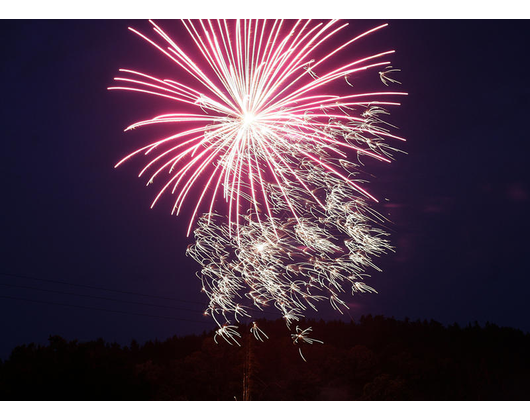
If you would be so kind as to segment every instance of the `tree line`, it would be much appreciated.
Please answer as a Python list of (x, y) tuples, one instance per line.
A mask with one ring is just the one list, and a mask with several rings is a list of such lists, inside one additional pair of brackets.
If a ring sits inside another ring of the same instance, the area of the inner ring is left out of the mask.
[(214, 342), (214, 332), (180, 337), (175, 336), (164, 341), (149, 341), (141, 345), (134, 340), (127, 346), (106, 342), (102, 339), (86, 342), (68, 341), (59, 336), (50, 336), (47, 345), (25, 344), (15, 348), (7, 360), (0, 362), (0, 400), (242, 400), (528, 400), (530, 396), (530, 334), (514, 329), (488, 324), (481, 326), (476, 323), (463, 327), (456, 324), (445, 326), (435, 321), (411, 321), (368, 315), (355, 322), (307, 320), (301, 327), (313, 326), (311, 336), (325, 343), (302, 344), (300, 349), (306, 361), (301, 358), (298, 344), (294, 344), (283, 320), (258, 320), (258, 326), (270, 337), (262, 342), (255, 340), (250, 331), (250, 325), (240, 325), (240, 346), (228, 344), (218, 337), (219, 345)]

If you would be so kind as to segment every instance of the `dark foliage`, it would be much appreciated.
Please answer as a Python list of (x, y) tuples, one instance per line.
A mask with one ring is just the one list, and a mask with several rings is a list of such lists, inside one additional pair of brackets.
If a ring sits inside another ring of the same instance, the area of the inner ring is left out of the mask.
[(76, 340), (69, 342), (58, 336), (51, 336), (47, 346), (30, 344), (16, 347), (7, 361), (0, 363), (0, 400), (224, 400), (243, 399), (243, 386), (253, 400), (528, 400), (530, 396), (530, 335), (514, 329), (488, 324), (484, 327), (475, 324), (462, 328), (457, 325), (446, 327), (434, 321), (400, 321), (379, 316), (365, 316), (357, 323), (313, 321), (314, 338), (322, 339), (326, 344), (305, 345), (302, 349), (307, 362), (302, 360), (282, 321), (260, 321), (259, 325), (271, 338), (263, 343), (254, 340), (246, 326), (241, 327), (241, 347), (213, 343), (213, 335), (174, 337), (162, 342), (150, 342), (140, 345), (134, 341), (127, 348), (101, 340), (81, 343)]

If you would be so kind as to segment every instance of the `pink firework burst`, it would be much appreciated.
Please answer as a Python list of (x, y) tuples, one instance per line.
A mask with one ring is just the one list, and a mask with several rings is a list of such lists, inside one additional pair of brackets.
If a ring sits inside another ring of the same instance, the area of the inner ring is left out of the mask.
[[(332, 308), (340, 312), (349, 308), (341, 296), (347, 285), (352, 294), (376, 292), (364, 283), (367, 269), (378, 269), (372, 259), (392, 249), (384, 231), (379, 228), (384, 219), (367, 204), (376, 198), (363, 188), (358, 178), (364, 157), (389, 163), (396, 148), (391, 143), (405, 140), (391, 132), (395, 127), (385, 122), (386, 108), (401, 105), (387, 98), (403, 96), (407, 93), (387, 90), (399, 70), (392, 67), (389, 58), (395, 51), (384, 51), (358, 59), (341, 61), (356, 42), (387, 25), (380, 25), (345, 41), (335, 41), (348, 25), (335, 20), (324, 22), (239, 20), (191, 21), (182, 21), (194, 49), (187, 51), (151, 20), (157, 41), (135, 30), (131, 30), (171, 60), (178, 70), (176, 79), (161, 79), (133, 70), (121, 69), (122, 76), (115, 79), (120, 85), (108, 89), (132, 91), (157, 96), (174, 102), (176, 111), (134, 123), (127, 130), (155, 124), (175, 125), (175, 132), (126, 156), (116, 166), (141, 153), (153, 156), (138, 175), (150, 173), (148, 185), (160, 176), (164, 183), (152, 205), (167, 191), (177, 195), (172, 211), (178, 214), (192, 191), (199, 198), (193, 203), (188, 235), (196, 223), (195, 242), (186, 252), (203, 266), (200, 275), (204, 292), (211, 300), (205, 313), (212, 316), (219, 326), (217, 334), (232, 345), (240, 336), (232, 322), (250, 316), (249, 311), (272, 306), (280, 312), (289, 328), (293, 322), (298, 322), (307, 308), (315, 309), (320, 301), (328, 299)], [(348, 80), (363, 73), (372, 74), (385, 86), (381, 91), (359, 92)], [(309, 329), (301, 330), (298, 326), (294, 344), (321, 342), (304, 338)], [(268, 336), (254, 325), (251, 331), (259, 341)], [(220, 196), (224, 199), (223, 210), (217, 200)]]
[[(257, 218), (273, 217), (269, 184), (276, 185), (281, 198), (294, 218), (299, 218), (300, 214), (287, 186), (294, 186), (307, 192), (317, 205), (324, 207), (321, 197), (313, 191), (302, 167), (313, 166), (331, 173), (353, 186), (358, 192), (373, 200), (377, 200), (351, 178), (341, 162), (353, 153), (389, 162), (389, 152), (384, 139), (403, 140), (380, 125), (377, 113), (384, 106), (398, 106), (398, 102), (379, 100), (387, 96), (407, 95), (402, 92), (385, 91), (338, 95), (322, 92), (333, 83), (371, 69), (380, 69), (381, 75), (390, 64), (388, 58), (394, 51), (385, 51), (352, 61), (348, 61), (330, 69), (329, 65), (357, 41), (387, 25), (380, 25), (330, 49), (321, 52), (347, 24), (334, 20), (322, 23), (301, 20), (294, 22), (257, 20), (231, 21), (182, 21), (195, 46), (193, 53), (200, 52), (200, 64), (156, 24), (150, 20), (158, 39), (153, 39), (133, 29), (128, 28), (168, 57), (180, 72), (188, 73), (196, 82), (193, 87), (172, 79), (161, 79), (129, 69), (119, 69), (123, 76), (114, 79), (122, 85), (107, 88), (145, 93), (175, 101), (178, 112), (156, 116), (129, 126), (126, 130), (153, 124), (174, 124), (177, 128), (175, 134), (152, 143), (126, 156), (116, 166), (141, 153), (152, 155), (155, 151), (164, 150), (148, 162), (139, 175), (152, 170), (148, 184), (164, 173), (166, 180), (153, 202), (153, 207), (164, 192), (170, 191), (177, 195), (172, 212), (178, 214), (190, 192), (200, 184), (200, 193), (190, 220), (188, 236), (201, 206), (212, 214), (216, 197), (221, 193), (229, 208), (228, 216), (238, 230), (242, 214), (252, 209)], [(184, 122), (187, 129), (178, 131)]]

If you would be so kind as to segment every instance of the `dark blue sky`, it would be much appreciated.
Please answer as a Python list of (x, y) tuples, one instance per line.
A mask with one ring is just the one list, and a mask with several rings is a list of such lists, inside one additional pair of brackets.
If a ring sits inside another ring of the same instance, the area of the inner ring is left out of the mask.
[[(201, 315), (206, 302), (194, 273), (199, 267), (183, 254), (191, 239), (186, 238), (187, 219), (171, 217), (168, 199), (152, 210), (148, 209), (155, 192), (135, 176), (143, 161), (134, 161), (116, 170), (112, 166), (126, 154), (151, 139), (146, 132), (123, 133), (124, 126), (151, 115), (161, 101), (106, 90), (119, 68), (128, 67), (174, 78), (173, 67), (127, 30), (127, 25), (146, 30), (147, 23), (134, 21), (24, 20), (2, 22), (0, 29), (2, 54), (1, 175), (3, 183), (0, 229), (1, 258), (0, 263), (0, 358), (5, 358), (16, 344), (45, 341), (51, 333), (82, 340), (101, 338), (126, 343), (208, 330), (214, 325)], [(402, 69), (400, 79), (409, 95), (392, 118), (408, 141), (401, 156), (388, 168), (375, 168), (370, 190), (390, 200), (386, 208), (380, 208), (393, 222), (392, 240), (398, 251), (379, 260), (385, 272), (373, 275), (370, 283), (380, 294), (356, 296), (351, 314), (356, 319), (365, 312), (390, 316), (434, 319), (444, 323), (491, 322), (530, 331), (527, 303), (530, 293), (526, 267), (529, 248), (530, 180), (527, 163), (529, 146), (526, 124), (530, 110), (527, 55), (528, 21), (390, 20), (390, 26), (370, 38), (366, 52), (376, 52), (378, 47), (396, 48), (395, 66)], [(385, 21), (352, 22), (352, 34)]]

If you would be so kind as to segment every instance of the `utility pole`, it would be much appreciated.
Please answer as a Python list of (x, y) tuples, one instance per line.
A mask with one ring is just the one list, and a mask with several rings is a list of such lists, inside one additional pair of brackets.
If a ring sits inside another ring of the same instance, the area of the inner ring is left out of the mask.
[(243, 374), (243, 401), (251, 401), (251, 393), (250, 395), (251, 387), (252, 364), (251, 343), (251, 334), (247, 334), (247, 343), (244, 357)]

